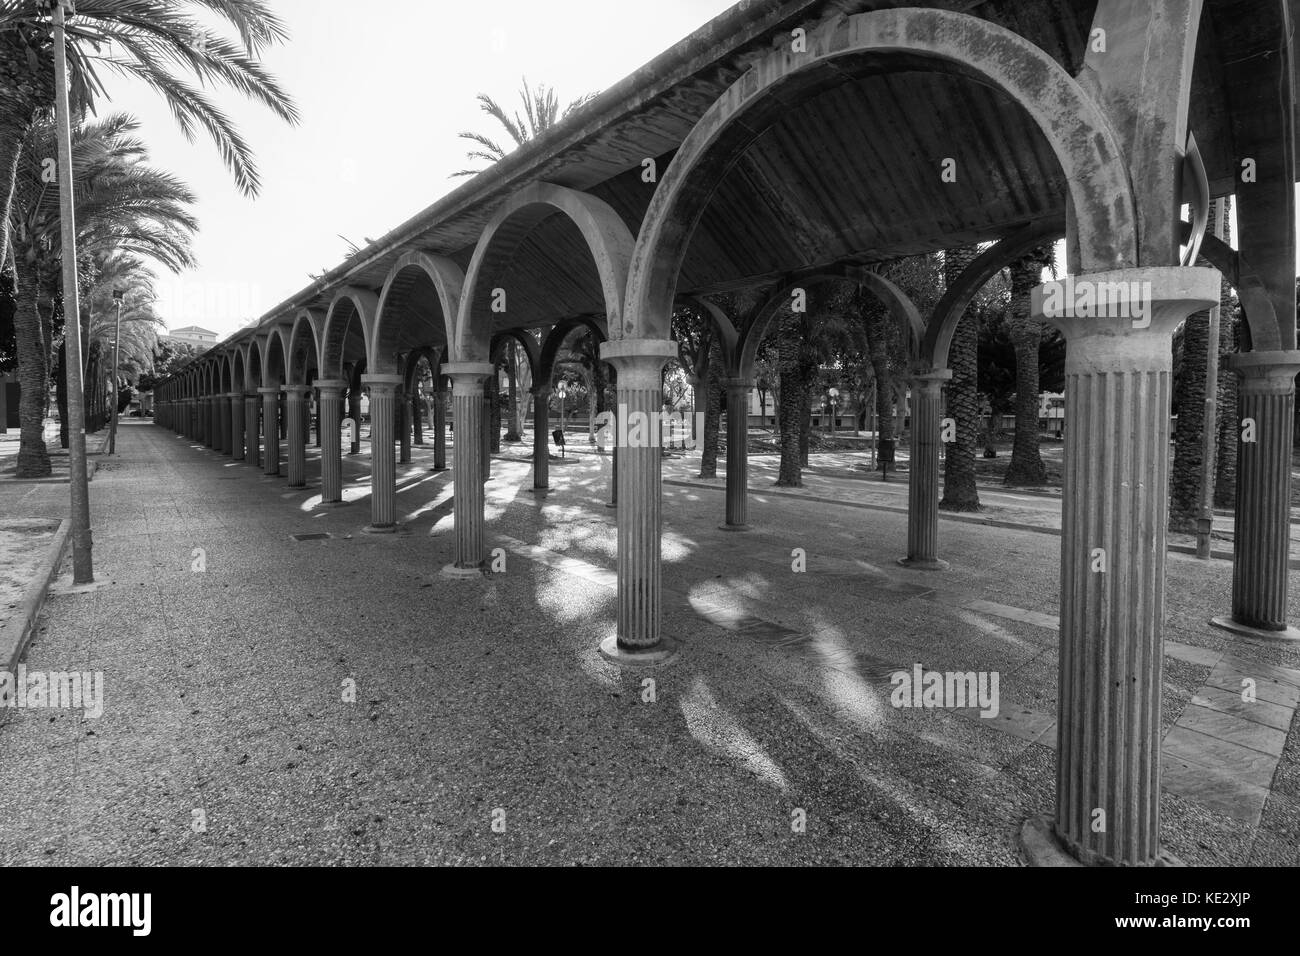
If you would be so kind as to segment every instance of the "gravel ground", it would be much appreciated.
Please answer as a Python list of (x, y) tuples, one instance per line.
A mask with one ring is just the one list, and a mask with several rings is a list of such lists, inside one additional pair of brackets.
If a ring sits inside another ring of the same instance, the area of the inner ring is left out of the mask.
[[(399, 469), (400, 534), (366, 536), (365, 458), (345, 460), (352, 506), (314, 512), (312, 487), (300, 493), (149, 424), (123, 424), (118, 456), (92, 483), (98, 584), (85, 592), (62, 586), (51, 597), (27, 661), (30, 669), (103, 671), (106, 709), (98, 720), (65, 710), (10, 710), (0, 720), (0, 783), (0, 864), (613, 864), (1015, 864), (1017, 830), (1027, 816), (1051, 810), (1054, 779), (1053, 733), (1007, 731), (966, 713), (891, 708), (887, 673), (895, 667), (999, 671), (1002, 715), (1055, 713), (1056, 632), (960, 606), (965, 596), (1056, 614), (1059, 538), (1037, 533), (944, 522), (940, 547), (954, 568), (940, 576), (905, 572), (893, 563), (905, 551), (906, 516), (752, 493), (749, 534), (719, 532), (724, 497), (713, 490), (665, 485), (664, 631), (684, 645), (678, 662), (658, 670), (619, 670), (595, 651), (611, 627), (615, 595), (599, 574), (560, 569), (565, 558), (604, 570), (614, 566), (614, 510), (606, 508), (608, 464), (591, 454), (552, 470), (552, 493), (534, 497), (527, 463), (495, 461), (488, 486), (488, 548), (505, 548), (505, 572), (466, 582), (439, 576), (451, 556), (450, 472), (430, 473), (427, 450)], [(1189, 863), (1297, 863), (1300, 756), (1293, 732), (1260, 826), (1253, 830), (1172, 794), (1163, 799), (1164, 840)], [(1170, 556), (1169, 639), (1221, 650), (1228, 638), (1203, 623), (1228, 604), (1230, 565)], [(1171, 724), (1210, 668), (1167, 659), (1164, 723)], [(728, 613), (792, 629), (729, 626)], [(1273, 648), (1268, 660), (1297, 667), (1296, 650)], [(515, 542), (547, 548), (546, 561), (518, 554)], [(806, 549), (807, 572), (792, 571), (791, 549)], [(329, 539), (292, 541), (291, 534), (329, 532)]]

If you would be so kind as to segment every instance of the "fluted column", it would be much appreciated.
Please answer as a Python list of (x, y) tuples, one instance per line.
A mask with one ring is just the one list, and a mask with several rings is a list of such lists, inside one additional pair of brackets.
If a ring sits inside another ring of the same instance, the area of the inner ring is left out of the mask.
[(341, 460), (342, 454), (341, 428), (342, 414), (342, 391), (347, 385), (343, 380), (319, 380), (314, 384), (318, 391), (321, 449), (321, 506), (335, 507), (347, 503), (342, 500)]
[(601, 653), (612, 660), (631, 663), (662, 663), (675, 654), (675, 643), (661, 635), (661, 457), (658, 423), (662, 408), (662, 371), (667, 361), (677, 355), (676, 344), (669, 340), (627, 339), (602, 343), (600, 357), (615, 368), (617, 375), (617, 404), (614, 433), (617, 453), (618, 534), (617, 551), (618, 598), (617, 633), (601, 643)]
[(424, 398), (423, 389), (417, 382), (409, 395), (409, 412), (411, 419), (413, 434), (413, 445), (424, 446)]
[(396, 530), (396, 475), (394, 449), (394, 430), (396, 391), (402, 381), (401, 376), (385, 374), (362, 375), (362, 383), (369, 387), (371, 467), (371, 523), (363, 530), (369, 533), (390, 533)]
[[(1033, 290), (1033, 316), (1051, 321), (1066, 337), (1065, 397), (1068, 426), (1065, 430), (1059, 656), (1056, 814), (1050, 836), (1074, 858), (1088, 864), (1147, 865), (1163, 862), (1159, 844), (1161, 716), (1172, 333), (1182, 320), (1218, 301), (1220, 276), (1213, 268), (1148, 267), (1071, 277)], [(1106, 290), (1120, 289), (1112, 308), (1105, 304)], [(1080, 297), (1090, 288), (1094, 304), (1085, 310)]]
[(287, 471), (288, 487), (297, 488), (304, 487), (306, 483), (305, 468), (305, 441), (306, 437), (304, 433), (306, 392), (304, 386), (298, 385), (284, 386), (285, 412), (287, 431)]
[(720, 526), (722, 530), (733, 531), (747, 530), (748, 427), (748, 415), (753, 383), (751, 379), (730, 378), (725, 381), (727, 402), (726, 505), (725, 525)]
[(360, 385), (349, 386), (347, 405), (349, 418), (355, 423), (355, 427), (351, 430), (351, 434), (356, 438), (350, 440), (348, 455), (358, 455), (360, 450), (361, 412), (360, 407), (361, 392)]
[(549, 406), (550, 388), (545, 386), (535, 386), (531, 391), (534, 403), (533, 491), (545, 492), (549, 486)]
[(1300, 351), (1268, 351), (1237, 354), (1228, 360), (1239, 376), (1238, 405), (1237, 486), (1236, 491), (1232, 615), (1213, 619), (1214, 625), (1249, 636), (1294, 640), (1300, 637), (1300, 630), (1287, 625), (1288, 580), (1290, 549), (1291, 460), (1296, 374), (1300, 372)]
[[(491, 478), (491, 452), (492, 422), (492, 399), (489, 388), (485, 388), (481, 418), (481, 475), (483, 482)], [(457, 440), (459, 443), (459, 427), (460, 419), (457, 415), (458, 436)]]
[(261, 457), (259, 439), (259, 398), (255, 392), (244, 392), (243, 399), (245, 427), (244, 425), (245, 461), (254, 466), (261, 466)]
[(230, 409), (230, 393), (221, 393), (215, 397), (218, 413), (220, 449), (221, 453), (228, 456), (233, 453), (233, 444), (231, 439), (232, 431)]
[(491, 363), (447, 363), (442, 370), (453, 382), (453, 409), (455, 428), (455, 452), (453, 466), (455, 562), (443, 569), (445, 573), (460, 577), (472, 577), (482, 573), (485, 559), (483, 445), (486, 439), (483, 418), (486, 413), (485, 400), (485, 382), (495, 371)]
[(898, 561), (903, 566), (924, 570), (943, 570), (949, 565), (937, 557), (939, 483), (939, 461), (941, 445), (941, 388), (952, 376), (951, 369), (916, 369), (910, 377), (912, 438), (909, 468), (908, 556)]
[(439, 386), (433, 392), (435, 402), (433, 410), (433, 424), (435, 435), (434, 470), (439, 471), (446, 470), (446, 411), (445, 392), (441, 385), (441, 380), (439, 376)]
[(242, 462), (245, 458), (244, 429), (245, 425), (244, 408), (244, 402), (242, 392), (233, 392), (229, 394), (227, 414), (230, 425), (230, 453), (234, 460)]
[(410, 402), (405, 393), (405, 389), (399, 388), (396, 397), (396, 416), (399, 440), (399, 463), (409, 463), (411, 459), (411, 425)]
[(270, 476), (279, 475), (279, 456), (280, 452), (278, 411), (280, 387), (276, 386), (258, 388), (263, 400), (263, 418), (262, 422), (263, 440), (263, 450), (262, 461), (264, 474)]

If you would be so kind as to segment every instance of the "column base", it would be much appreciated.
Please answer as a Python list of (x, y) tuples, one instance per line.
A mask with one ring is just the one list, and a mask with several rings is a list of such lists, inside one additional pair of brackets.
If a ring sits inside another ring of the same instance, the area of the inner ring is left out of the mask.
[(441, 472), (449, 470), (446, 465), (439, 467), (433, 467), (428, 470), (434, 472)]
[(652, 667), (665, 665), (674, 661), (679, 654), (679, 644), (668, 638), (662, 638), (656, 646), (644, 650), (620, 647), (616, 634), (603, 640), (599, 646), (599, 652), (605, 659), (622, 666)]
[(939, 571), (948, 570), (950, 567), (949, 563), (941, 559), (930, 559), (906, 557), (896, 560), (899, 565), (910, 569), (930, 571)]
[(398, 526), (395, 522), (394, 524), (378, 526), (376, 525), (367, 525), (361, 529), (364, 534), (389, 534), (394, 533), (398, 530)]
[(486, 567), (482, 565), (474, 567), (461, 567), (453, 563), (445, 566), (441, 570), (441, 574), (446, 577), (457, 579), (462, 579), (483, 578), (486, 574)]
[(605, 504), (606, 509), (607, 508), (613, 509), (617, 508), (617, 503), (613, 502), (609, 502)]
[(737, 532), (742, 532), (751, 530), (751, 526), (747, 524), (737, 525), (724, 524), (718, 526), (718, 530)]
[(1259, 628), (1237, 622), (1227, 615), (1213, 617), (1208, 623), (1215, 627), (1242, 636), (1259, 640), (1281, 642), (1300, 641), (1300, 630), (1292, 625), (1280, 630), (1274, 630)]
[[(1029, 867), (1082, 867), (1086, 865), (1073, 856), (1053, 832), (1053, 817), (1049, 815), (1038, 815), (1025, 821), (1020, 830), (1018, 841), (1021, 860)], [(1161, 849), (1153, 865), (1157, 867), (1184, 867), (1181, 859)]]
[(333, 509), (343, 507), (352, 503), (344, 500), (329, 502), (321, 502), (314, 506), (316, 508)]
[(545, 496), (549, 493), (550, 489), (547, 487), (535, 487), (530, 489), (531, 493), (541, 496)]

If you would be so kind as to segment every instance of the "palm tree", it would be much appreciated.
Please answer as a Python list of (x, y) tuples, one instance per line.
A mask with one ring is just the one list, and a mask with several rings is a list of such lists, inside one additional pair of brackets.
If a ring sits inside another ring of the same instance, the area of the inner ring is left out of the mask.
[[(250, 196), (258, 193), (261, 182), (251, 149), (229, 116), (210, 99), (203, 86), (225, 86), (266, 106), (285, 121), (295, 125), (300, 117), (290, 97), (257, 59), (262, 50), (288, 38), (283, 24), (264, 0), (79, 0), (67, 23), (67, 50), (72, 116), (89, 113), (106, 94), (98, 72), (103, 69), (140, 80), (164, 98), (183, 134), (191, 141), (200, 127), (212, 138), (240, 190)], [(52, 40), (46, 0), (6, 0), (0, 7), (0, 224), (0, 263), (5, 262), (9, 239), (9, 208), (17, 178), (19, 156), (27, 129), (40, 116), (53, 110)], [(202, 21), (216, 16), (238, 34), (237, 41), (208, 29)]]
[[(139, 123), (125, 114), (115, 114), (100, 122), (81, 125), (73, 131), (72, 170), (81, 280), (90, 288), (96, 283), (95, 263), (115, 254), (152, 260), (176, 271), (194, 264), (189, 241), (198, 224), (187, 208), (196, 198), (179, 179), (147, 165), (143, 144), (133, 136)], [(50, 464), (42, 435), (50, 365), (55, 353), (56, 320), (62, 303), (59, 284), (61, 222), (57, 187), (45, 179), (39, 157), (53, 154), (55, 125), (46, 117), (28, 127), (18, 182), (11, 207), (12, 246), (18, 281), (15, 322), (21, 392), (20, 407), (21, 436), (18, 464), (18, 477), (38, 477), (50, 474)]]
[[(542, 83), (531, 89), (525, 77), (519, 94), (525, 108), (523, 117), (517, 112), (512, 116), (488, 94), (480, 93), (477, 97), (481, 110), (499, 123), (518, 147), (539, 136), (595, 97), (597, 93), (589, 93), (571, 102), (561, 112), (554, 90)], [(467, 157), (471, 160), (484, 160), (493, 165), (510, 152), (493, 139), (481, 133), (466, 131), (458, 135), (482, 147), (468, 152)], [(463, 169), (452, 174), (453, 177), (476, 175), (482, 169)]]
[(1047, 473), (1039, 451), (1039, 351), (1044, 329), (1043, 323), (1030, 316), (1030, 293), (1041, 281), (1042, 269), (1054, 266), (1053, 246), (1045, 245), (1037, 248), (1011, 265), (1010, 270), (1011, 301), (1005, 318), (1015, 353), (1016, 377), (1015, 431), (1012, 456), (1003, 483), (1009, 486), (1040, 485), (1047, 481)]
[[(1173, 384), (1178, 417), (1174, 440), (1174, 458), (1171, 468), (1169, 511), (1169, 529), (1175, 531), (1194, 532), (1201, 512), (1205, 473), (1205, 449), (1204, 444), (1206, 371), (1210, 353), (1209, 340), (1209, 311), (1193, 314), (1185, 321), (1182, 332), (1181, 363)], [(1219, 386), (1215, 407), (1222, 414), (1220, 406), (1231, 377), (1222, 366), (1222, 351), (1226, 343), (1225, 327), (1232, 328), (1231, 288), (1224, 282), (1221, 287), (1220, 338), (1215, 347), (1216, 361), (1220, 362)], [(1207, 231), (1213, 234), (1216, 227), (1216, 203), (1210, 203)], [(1236, 429), (1234, 408), (1232, 431)], [(1207, 265), (1202, 259), (1197, 265)]]
[[(945, 458), (943, 497), (939, 505), (941, 509), (955, 511), (977, 511), (981, 507), (976, 486), (975, 455), (980, 422), (977, 374), (978, 315), (969, 307), (958, 323), (949, 349), (949, 365), (953, 373), (947, 388), (947, 408), (956, 425), (955, 441), (949, 445)], [(952, 285), (979, 253), (978, 246), (970, 245), (946, 251), (944, 268), (946, 285)]]

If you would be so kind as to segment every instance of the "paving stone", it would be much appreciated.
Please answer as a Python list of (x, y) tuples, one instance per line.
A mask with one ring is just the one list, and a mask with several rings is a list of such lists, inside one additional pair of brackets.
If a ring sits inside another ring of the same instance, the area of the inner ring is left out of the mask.
[(1295, 709), (1279, 704), (1271, 703), (1261, 698), (1250, 701), (1243, 701), (1240, 694), (1218, 688), (1207, 684), (1197, 691), (1190, 702), (1197, 706), (1234, 715), (1284, 732), (1289, 730)]
[(1195, 705), (1186, 708), (1178, 720), (1178, 726), (1277, 757), (1281, 755), (1287, 736), (1286, 732), (1228, 713)]

